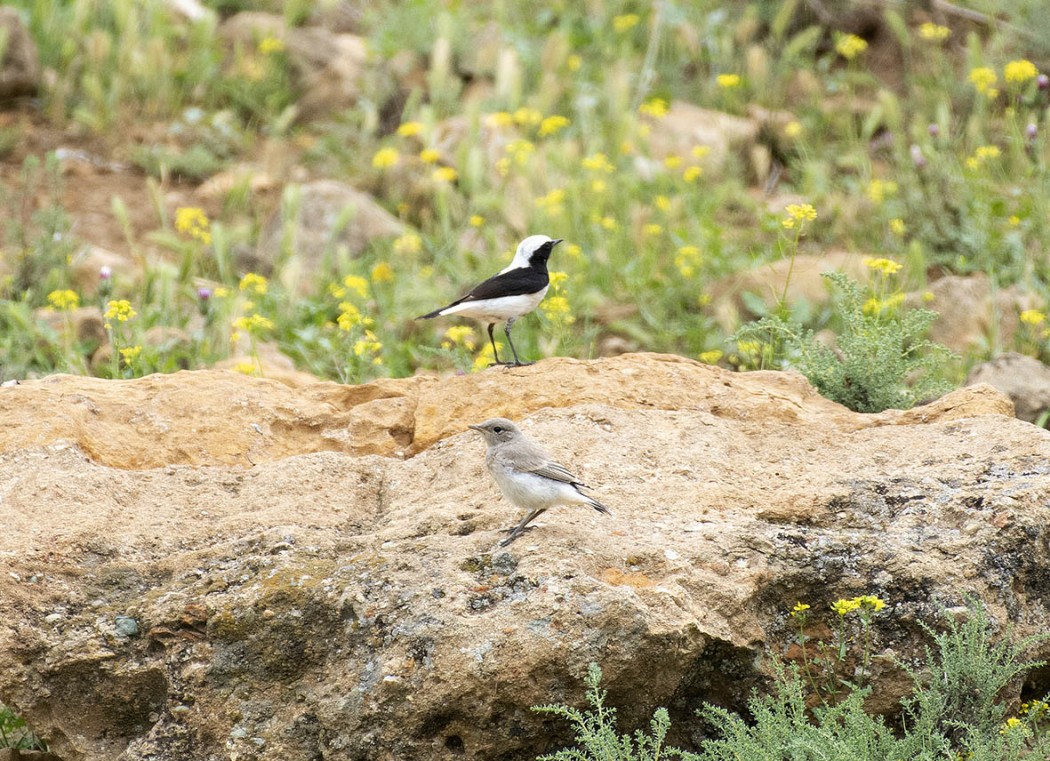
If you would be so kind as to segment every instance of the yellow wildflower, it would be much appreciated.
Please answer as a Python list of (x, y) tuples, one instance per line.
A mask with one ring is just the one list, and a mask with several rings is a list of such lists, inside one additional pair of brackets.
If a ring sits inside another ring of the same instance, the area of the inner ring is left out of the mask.
[(251, 376), (258, 375), (260, 368), (252, 361), (247, 361), (245, 362), (240, 362), (233, 367), (234, 371), (242, 374)]
[(374, 265), (370, 274), (373, 283), (390, 282), (394, 280), (394, 272), (392, 267), (386, 262), (381, 261)]
[(243, 276), (239, 284), (240, 291), (249, 291), (259, 295), (267, 294), (268, 284), (266, 277), (258, 274), (249, 272)]
[(432, 176), (435, 181), (451, 183), (455, 181), (458, 177), (458, 173), (456, 169), (447, 166), (435, 169)]
[(835, 44), (835, 49), (840, 55), (848, 60), (852, 60), (867, 50), (868, 44), (864, 39), (852, 34), (848, 34), (840, 37)]
[(472, 351), (476, 346), (476, 339), (474, 331), (470, 326), (454, 326), (446, 329), (445, 336), (451, 346), (462, 346)]
[(558, 115), (553, 115), (545, 118), (540, 122), (538, 133), (539, 136), (543, 137), (555, 134), (564, 128), (570, 125), (570, 120), (564, 116)]
[(284, 41), (276, 37), (268, 36), (260, 40), (257, 46), (257, 50), (261, 55), (266, 56), (285, 51), (285, 45)]
[(697, 246), (691, 245), (685, 245), (678, 248), (675, 257), (675, 264), (681, 275), (687, 279), (695, 275), (699, 266), (701, 254), (700, 250)]
[(993, 68), (987, 67), (976, 67), (970, 71), (969, 76), (970, 81), (978, 92), (991, 94), (994, 93), (994, 86), (997, 82), (997, 75)]
[(940, 42), (945, 40), (951, 35), (951, 29), (945, 26), (942, 26), (932, 22), (926, 22), (921, 24), (918, 30), (920, 38), (929, 41)]
[(125, 365), (129, 365), (137, 359), (141, 353), (142, 349), (141, 345), (122, 348), (118, 351), (124, 361)]
[(687, 182), (694, 182), (702, 175), (703, 171), (701, 167), (695, 166), (690, 166), (685, 169), (682, 174), (682, 179)]
[(1043, 312), (1038, 310), (1030, 309), (1021, 312), (1019, 316), (1020, 321), (1023, 323), (1035, 326), (1040, 325), (1046, 321), (1047, 315)]
[(514, 116), (507, 112), (496, 112), (485, 116), (485, 122), (486, 126), (497, 128), (512, 126), (514, 123)]
[(271, 320), (257, 313), (244, 316), (238, 318), (233, 321), (232, 326), (235, 330), (248, 332), (249, 334), (256, 335), (272, 330), (275, 326)]
[(527, 126), (534, 126), (540, 123), (543, 118), (542, 112), (537, 109), (528, 107), (521, 107), (514, 112), (513, 117), (514, 122), (520, 125)]
[(224, 286), (219, 286), (214, 289), (212, 294), (213, 298), (219, 298), (219, 299), (228, 297), (230, 294), (230, 289)]
[(784, 132), (785, 136), (791, 139), (794, 139), (801, 135), (803, 131), (803, 127), (801, 123), (796, 120), (792, 120), (784, 126)]
[(791, 204), (786, 207), (787, 217), (782, 221), (782, 225), (788, 229), (794, 229), (796, 226), (801, 227), (805, 222), (815, 220), (817, 216), (815, 208), (810, 204)]
[(618, 33), (623, 33), (628, 31), (637, 25), (641, 18), (636, 14), (628, 14), (618, 15), (613, 18), (613, 30)]
[(1008, 717), (1006, 720), (1000, 730), (1000, 734), (1006, 734), (1009, 732), (1019, 729), (1023, 727), (1021, 720), (1017, 717)]
[(394, 240), (393, 245), (393, 249), (396, 254), (407, 255), (413, 255), (419, 253), (422, 248), (422, 240), (419, 235), (412, 233), (407, 233)]
[(742, 83), (741, 77), (737, 74), (721, 74), (716, 77), (716, 82), (719, 87), (726, 90), (739, 87)]
[(901, 237), (905, 235), (907, 228), (903, 219), (899, 218), (890, 219), (889, 225), (890, 231), (895, 235)]
[(874, 595), (864, 595), (853, 599), (858, 602), (860, 607), (867, 608), (875, 612), (881, 611), (885, 606), (885, 601)]
[(348, 302), (344, 302), (339, 305), (340, 313), (337, 319), (337, 326), (341, 331), (348, 332), (358, 325), (362, 323), (362, 316), (358, 308), (353, 304)]
[(181, 207), (176, 210), (175, 217), (175, 227), (178, 232), (200, 241), (206, 244), (210, 244), (212, 239), (209, 229), (210, 221), (202, 209), (198, 207)]
[(699, 361), (708, 364), (716, 364), (724, 355), (724, 351), (718, 349), (701, 352), (698, 356)]
[(420, 135), (424, 126), (419, 121), (410, 121), (401, 124), (397, 130), (397, 134), (404, 137), (410, 137)]
[(531, 142), (523, 139), (518, 139), (510, 143), (506, 146), (505, 151), (518, 166), (525, 166), (529, 158), (536, 148)]
[(870, 199), (877, 204), (881, 204), (887, 196), (893, 196), (898, 190), (898, 186), (896, 182), (892, 181), (884, 181), (880, 179), (872, 179), (869, 184), (867, 194)]
[(483, 216), (475, 214), (470, 217), (469, 223), (472, 227), (479, 228), (483, 226), (485, 222), (485, 218)]
[(352, 275), (348, 275), (343, 279), (343, 283), (347, 289), (355, 292), (360, 297), (365, 299), (368, 295), (368, 281), (363, 277)]
[(682, 165), (683, 161), (682, 156), (671, 155), (664, 158), (664, 166), (672, 170), (676, 169)]
[(436, 149), (430, 148), (426, 148), (419, 153), (419, 159), (425, 163), (432, 164), (437, 163), (440, 159), (440, 153)]
[[(487, 368), (495, 362), (492, 343), (485, 343), (473, 363), (471, 371), (476, 372)], [(495, 346), (497, 352), (503, 349), (504, 345), (500, 342), (496, 342)]]
[(857, 598), (847, 600), (842, 598), (831, 604), (832, 610), (842, 617), (860, 608), (861, 604)]
[(591, 182), (591, 189), (593, 193), (599, 194), (603, 193), (607, 190), (607, 186), (604, 180), (596, 179)]
[(58, 311), (69, 311), (77, 308), (80, 302), (78, 294), (74, 291), (69, 289), (51, 291), (48, 295), (48, 301), (52, 308)]
[(867, 267), (888, 276), (896, 273), (901, 270), (903, 265), (893, 260), (885, 258), (864, 257), (863, 264)]
[(376, 355), (382, 348), (382, 344), (371, 330), (365, 330), (363, 337), (357, 340), (353, 347), (354, 356), (361, 357), (367, 354)]
[(1004, 78), (1007, 82), (1014, 83), (1023, 83), (1028, 81), (1037, 77), (1039, 72), (1035, 65), (1031, 61), (1024, 59), (1009, 61), (1004, 68)]
[(373, 167), (380, 169), (390, 168), (396, 165), (400, 161), (400, 156), (397, 150), (393, 148), (387, 147), (381, 149), (374, 154), (372, 161)]
[(563, 210), (563, 204), (565, 197), (565, 190), (558, 188), (550, 190), (546, 195), (539, 197), (535, 200), (536, 206), (545, 210), (548, 214), (555, 215), (561, 214)]
[(691, 150), (692, 156), (696, 158), (701, 159), (707, 156), (711, 151), (711, 147), (707, 145), (695, 145)]
[(137, 313), (132, 307), (129, 301), (125, 299), (119, 300), (112, 300), (107, 303), (107, 310), (104, 316), (107, 321), (114, 319), (122, 323), (135, 317)]
[(662, 118), (667, 115), (669, 109), (668, 102), (662, 98), (652, 98), (639, 105), (639, 113), (656, 118)]
[(663, 228), (660, 224), (654, 223), (648, 223), (643, 226), (642, 231), (645, 236), (654, 236), (659, 235), (663, 232)]
[(577, 244), (569, 244), (564, 247), (564, 253), (569, 256), (573, 258), (579, 258), (582, 254), (582, 248)]
[(614, 172), (615, 168), (606, 155), (599, 152), (585, 158), (581, 160), (581, 166), (585, 169), (591, 171), (610, 173)]
[(580, 69), (582, 65), (582, 57), (578, 54), (571, 54), (566, 60), (566, 66), (570, 72), (574, 72)]

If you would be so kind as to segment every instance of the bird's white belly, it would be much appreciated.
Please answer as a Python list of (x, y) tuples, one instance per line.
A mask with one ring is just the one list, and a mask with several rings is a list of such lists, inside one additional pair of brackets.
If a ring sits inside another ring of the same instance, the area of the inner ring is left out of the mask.
[(490, 470), (505, 497), (517, 506), (527, 509), (549, 508), (559, 504), (586, 503), (584, 498), (572, 485), (537, 475), (515, 471), (495, 465), (490, 466)]
[(527, 314), (535, 309), (543, 299), (549, 287), (545, 287), (536, 293), (465, 302), (452, 306), (441, 312), (442, 316), (456, 314), (490, 323), (501, 322)]

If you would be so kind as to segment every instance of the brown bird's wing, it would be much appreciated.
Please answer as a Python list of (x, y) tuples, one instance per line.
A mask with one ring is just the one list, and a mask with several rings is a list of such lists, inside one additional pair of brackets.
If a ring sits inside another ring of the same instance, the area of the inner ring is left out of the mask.
[(585, 486), (575, 475), (559, 464), (554, 462), (547, 462), (539, 467), (528, 469), (531, 473), (554, 480), (574, 485)]

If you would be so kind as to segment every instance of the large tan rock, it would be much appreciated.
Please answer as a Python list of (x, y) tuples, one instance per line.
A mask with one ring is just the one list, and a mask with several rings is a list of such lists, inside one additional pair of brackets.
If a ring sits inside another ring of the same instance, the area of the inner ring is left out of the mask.
[(967, 376), (966, 384), (986, 383), (1000, 391), (1011, 399), (1015, 407), (1017, 418), (1034, 424), (1050, 410), (1050, 368), (1036, 358), (1013, 352), (1007, 352), (973, 368)]
[[(230, 373), (199, 372), (120, 383), (62, 376), (0, 389), (0, 495), (6, 512), (0, 547), (0, 693), (66, 761), (209, 758), (532, 759), (555, 740), (529, 705), (553, 701), (582, 702), (581, 679), (588, 662), (599, 661), (622, 719), (636, 725), (657, 705), (669, 705), (681, 745), (700, 700), (738, 707), (765, 677), (761, 652), (783, 650), (795, 637), (787, 611), (800, 599), (823, 611), (835, 598), (873, 592), (889, 603), (874, 625), (875, 685), (901, 681), (892, 653), (906, 662), (926, 636), (917, 624), (972, 593), (984, 599), (996, 623), (1021, 636), (1050, 627), (1045, 580), (1050, 560), (1050, 476), (1034, 464), (1050, 459), (1050, 442), (1040, 430), (1012, 418), (1010, 401), (987, 386), (970, 387), (917, 410), (860, 416), (822, 399), (798, 376), (778, 373), (733, 374), (676, 357), (629, 355), (591, 362), (548, 360), (531, 367), (443, 379), (424, 377), (349, 387), (320, 383), (295, 389)], [(495, 544), (519, 513), (499, 496), (484, 469), (482, 442), (464, 426), (497, 412), (509, 415), (577, 472), (614, 512), (552, 509), (534, 530), (505, 550)]]
[[(758, 140), (763, 125), (759, 120), (704, 108), (684, 101), (672, 101), (665, 116), (649, 119), (650, 131), (648, 140), (650, 155), (661, 162), (669, 157), (678, 157), (684, 162), (681, 166), (698, 165), (717, 176), (725, 173), (735, 159), (748, 169), (754, 180), (763, 182), (769, 166), (768, 150)], [(693, 149), (698, 147), (706, 148), (709, 152), (699, 161), (693, 154)]]
[(282, 208), (273, 214), (260, 238), (255, 257), (242, 262), (247, 268), (270, 272), (274, 262), (283, 255), (283, 246), (292, 245), (295, 255), (285, 266), (297, 270), (292, 276), (300, 290), (307, 290), (316, 285), (316, 278), (322, 274), (335, 272), (335, 263), (340, 256), (359, 257), (374, 240), (397, 237), (405, 231), (403, 223), (381, 206), (372, 196), (345, 183), (333, 180), (318, 180), (301, 185), (296, 219), (287, 218), (288, 209)]
[(0, 37), (3, 41), (3, 46), (0, 50), (0, 98), (5, 100), (18, 97), (36, 95), (40, 87), (41, 69), (37, 46), (16, 8), (0, 7)]
[(970, 275), (948, 275), (931, 282), (926, 291), (909, 294), (905, 304), (911, 307), (924, 307), (937, 312), (938, 317), (931, 326), (929, 334), (930, 339), (962, 354), (984, 348), (994, 341), (1003, 346), (1010, 346), (1019, 324), (1019, 316), (1022, 311), (1042, 307), (1038, 298), (1016, 286), (996, 287), (984, 272)]
[(371, 64), (366, 39), (355, 34), (339, 33), (323, 26), (289, 27), (283, 16), (256, 10), (238, 13), (223, 21), (218, 32), (234, 52), (228, 65), (244, 67), (243, 56), (253, 54), (259, 42), (268, 37), (282, 42), (295, 80), (298, 118), (308, 120), (329, 117), (355, 105), (363, 93), (374, 101), (381, 101), (393, 93), (393, 78), (380, 66)]

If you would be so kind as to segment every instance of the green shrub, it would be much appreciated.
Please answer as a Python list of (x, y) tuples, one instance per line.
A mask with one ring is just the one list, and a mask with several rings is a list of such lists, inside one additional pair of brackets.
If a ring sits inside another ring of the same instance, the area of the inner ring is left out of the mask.
[(1024, 660), (1026, 649), (1046, 637), (1033, 637), (1015, 643), (1005, 639), (993, 644), (989, 618), (981, 606), (974, 603), (961, 624), (949, 617), (943, 633), (924, 627), (934, 638), (934, 647), (925, 649), (925, 665), (908, 670), (914, 681), (913, 692), (902, 701), (901, 726), (891, 728), (883, 719), (865, 712), (865, 700), (871, 688), (855, 689), (834, 705), (808, 706), (807, 683), (797, 666), (787, 666), (774, 657), (771, 666), (774, 678), (769, 694), (752, 696), (748, 704), (749, 718), (713, 705), (705, 705), (698, 714), (721, 736), (703, 741), (698, 753), (663, 747), (670, 725), (665, 708), (656, 710), (648, 733), (638, 729), (633, 735), (617, 733), (614, 710), (605, 706), (606, 693), (599, 688), (601, 670), (592, 663), (587, 678), (589, 710), (582, 711), (566, 706), (544, 706), (534, 709), (565, 718), (574, 725), (578, 745), (540, 758), (555, 761), (646, 761), (675, 756), (690, 761), (967, 761), (1042, 761), (1050, 757), (1050, 707), (1044, 699), (1026, 702), (1019, 716), (1009, 716), (1003, 690), (1030, 670), (1044, 664)]

